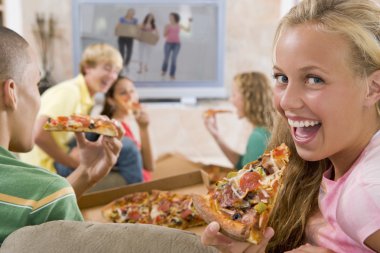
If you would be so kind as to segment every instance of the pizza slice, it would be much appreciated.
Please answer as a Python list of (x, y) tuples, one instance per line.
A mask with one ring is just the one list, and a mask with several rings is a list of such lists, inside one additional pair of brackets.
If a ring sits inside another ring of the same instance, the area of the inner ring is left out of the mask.
[(91, 118), (90, 116), (76, 115), (70, 116), (59, 116), (55, 118), (49, 117), (46, 123), (44, 124), (43, 129), (49, 131), (59, 131), (82, 132), (88, 132), (97, 133), (103, 135), (121, 138), (124, 133), (122, 127), (118, 121), (101, 118)]
[(138, 115), (140, 112), (142, 108), (141, 104), (138, 102), (130, 102), (127, 106), (127, 107), (130, 111), (132, 113), (135, 115)]
[(232, 111), (231, 110), (219, 109), (209, 109), (203, 112), (203, 117), (205, 117), (206, 118), (215, 116), (216, 114), (223, 113), (232, 113)]
[(210, 190), (208, 194), (204, 196), (198, 195), (193, 195), (193, 201), (195, 208), (203, 219), (208, 223), (215, 221), (219, 223), (221, 228), (221, 232), (228, 236), (237, 240), (250, 242), (257, 245), (261, 240), (272, 210), (276, 200), (277, 195), (281, 186), (283, 174), (289, 161), (290, 152), (286, 144), (282, 144), (271, 151), (266, 151), (259, 159), (244, 166), (244, 168), (238, 171), (231, 172), (223, 179), (217, 182), (215, 187)]

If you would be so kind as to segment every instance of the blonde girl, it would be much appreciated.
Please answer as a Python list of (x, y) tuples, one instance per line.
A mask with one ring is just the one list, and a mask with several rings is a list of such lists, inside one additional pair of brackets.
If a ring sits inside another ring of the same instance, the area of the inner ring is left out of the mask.
[(266, 232), (266, 239), (258, 246), (236, 242), (218, 233), (219, 225), (215, 223), (209, 225), (202, 239), (205, 244), (214, 245), (224, 252), (306, 252), (380, 252), (380, 118), (379, 114), (380, 86), (380, 3), (371, 0), (304, 0), (291, 10), (282, 20), (276, 32), (274, 48), (274, 75), (276, 82), (274, 92), (274, 101), (281, 118), (273, 134), (271, 147), (283, 142), (290, 146), (293, 154), (284, 181), (284, 186), (270, 221), (270, 227)]

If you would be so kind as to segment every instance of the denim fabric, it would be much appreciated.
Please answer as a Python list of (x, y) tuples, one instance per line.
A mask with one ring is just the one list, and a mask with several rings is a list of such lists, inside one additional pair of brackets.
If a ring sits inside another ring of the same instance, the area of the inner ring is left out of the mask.
[[(112, 171), (118, 171), (127, 183), (129, 184), (141, 182), (143, 181), (142, 168), (142, 159), (141, 154), (135, 143), (131, 139), (127, 137), (123, 137), (121, 141), (122, 141), (122, 147), (119, 156), (115, 165)], [(66, 166), (56, 162), (54, 164), (58, 174), (64, 177), (69, 176), (73, 171), (72, 169)], [(96, 141), (99, 136), (95, 134), (90, 134), (85, 137), (91, 141)], [(69, 146), (73, 148), (76, 144), (74, 141), (74, 144), (70, 143)]]
[(119, 36), (118, 41), (119, 50), (122, 56), (124, 66), (128, 66), (130, 62), (131, 56), (132, 56), (133, 46), (134, 39), (131, 37), (120, 37)]
[(171, 55), (170, 74), (171, 77), (175, 77), (176, 67), (176, 63), (178, 54), (180, 50), (181, 44), (179, 43), (170, 43), (166, 42), (164, 48), (164, 61), (162, 65), (162, 72), (165, 73), (167, 72), (167, 68), (168, 68), (170, 53)]

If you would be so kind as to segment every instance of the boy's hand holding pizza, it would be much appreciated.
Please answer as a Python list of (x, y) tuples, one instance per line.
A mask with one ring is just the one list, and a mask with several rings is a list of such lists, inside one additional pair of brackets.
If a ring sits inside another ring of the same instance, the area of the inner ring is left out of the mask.
[[(92, 118), (88, 116), (74, 115), (68, 117), (64, 116), (53, 118), (49, 118), (43, 128), (47, 131), (66, 131), (75, 132), (76, 137), (79, 149), (79, 156), (80, 164), (68, 178), (68, 179), (76, 191), (77, 196), (80, 196), (88, 187), (93, 185), (109, 173), (113, 166), (116, 162), (122, 146), (120, 139), (124, 133), (120, 123), (114, 120), (111, 120), (104, 116), (96, 118)], [(96, 133), (101, 135), (95, 143), (87, 140), (84, 135), (85, 132), (89, 132)]]

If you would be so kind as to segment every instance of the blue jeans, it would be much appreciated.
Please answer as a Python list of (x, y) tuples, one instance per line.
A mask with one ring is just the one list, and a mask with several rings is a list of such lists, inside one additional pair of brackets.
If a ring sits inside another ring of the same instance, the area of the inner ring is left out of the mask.
[[(118, 171), (128, 184), (143, 182), (142, 167), (142, 159), (141, 154), (136, 145), (131, 139), (127, 137), (123, 137), (121, 141), (122, 141), (122, 147), (119, 156), (115, 165), (114, 166), (113, 171)], [(54, 165), (56, 169), (58, 174), (64, 177), (69, 176), (73, 171), (72, 169), (62, 164), (55, 162)], [(86, 135), (87, 139), (94, 141), (99, 137), (95, 135)], [(69, 146), (73, 148), (73, 144), (70, 143)]]
[(167, 72), (168, 65), (169, 61), (170, 53), (171, 55), (170, 74), (171, 77), (175, 77), (176, 67), (176, 63), (177, 57), (181, 47), (180, 43), (172, 43), (166, 42), (164, 46), (164, 61), (162, 65), (162, 72), (165, 73)]

